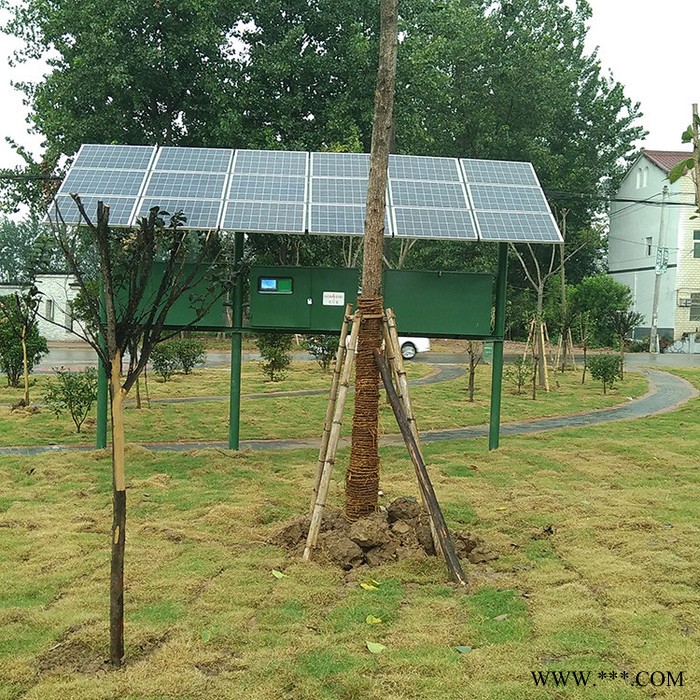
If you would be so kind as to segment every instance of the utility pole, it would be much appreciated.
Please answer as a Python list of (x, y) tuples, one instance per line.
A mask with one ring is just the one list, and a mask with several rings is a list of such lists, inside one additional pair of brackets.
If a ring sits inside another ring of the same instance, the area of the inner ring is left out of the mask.
[(658, 312), (661, 278), (662, 274), (666, 271), (668, 262), (668, 251), (665, 245), (666, 223), (666, 204), (668, 196), (668, 186), (664, 186), (662, 192), (659, 234), (656, 259), (655, 272), (654, 294), (653, 295), (650, 337), (649, 342), (649, 353), (657, 353), (660, 351), (658, 334)]

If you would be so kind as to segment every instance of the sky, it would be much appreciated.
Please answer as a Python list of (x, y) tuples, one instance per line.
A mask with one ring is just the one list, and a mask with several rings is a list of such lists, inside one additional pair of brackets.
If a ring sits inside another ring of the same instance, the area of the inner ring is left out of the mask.
[[(700, 102), (700, 87), (693, 55), (697, 29), (700, 24), (700, 1), (691, 0), (589, 0), (594, 15), (589, 24), (588, 47), (589, 52), (598, 47), (599, 57), (605, 70), (611, 71), (613, 78), (625, 86), (627, 96), (634, 102), (640, 102), (643, 115), (641, 123), (650, 134), (639, 145), (651, 150), (688, 150), (679, 137), (691, 121), (692, 102)], [(36, 155), (41, 154), (40, 137), (27, 133), (27, 109), (22, 103), (22, 95), (11, 86), (12, 81), (39, 80), (47, 68), (39, 63), (9, 67), (7, 61), (19, 43), (0, 33), (0, 137), (0, 167), (13, 167), (22, 163), (3, 138), (8, 135)], [(0, 23), (7, 17), (0, 11)]]

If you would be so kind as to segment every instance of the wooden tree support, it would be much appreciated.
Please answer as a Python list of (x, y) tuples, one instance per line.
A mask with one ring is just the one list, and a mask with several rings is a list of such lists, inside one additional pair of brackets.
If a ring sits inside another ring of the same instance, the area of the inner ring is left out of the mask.
[[(384, 333), (385, 354), (391, 368), (396, 391), (405, 413), (415, 442), (422, 457), (422, 449), (417, 425), (410, 398), (408, 381), (401, 353), (395, 314), (392, 308), (387, 308), (383, 327)], [(432, 538), (436, 552), (441, 551), (437, 532), (431, 517), (430, 523)], [(421, 498), (424, 511), (428, 509), (421, 490)]]
[(347, 352), (346, 345), (349, 325), (352, 321), (351, 315), (352, 305), (348, 304), (346, 308), (338, 345), (327, 409), (324, 422), (324, 426), (311, 502), (310, 507), (310, 515), (312, 515), (316, 502), (319, 486), (328, 449), (329, 440), (332, 428), (341, 375)]
[(303, 555), (303, 559), (308, 561), (312, 551), (316, 546), (326, 501), (342, 426), (342, 419), (350, 382), (351, 374), (354, 364), (361, 317), (359, 311), (354, 314), (348, 347), (344, 351), (344, 360), (339, 381), (339, 388), (334, 408), (331, 429), (329, 433), (323, 465), (318, 481), (307, 541)]
[(431, 482), (419, 447), (412, 433), (410, 425), (402, 404), (393, 385), (390, 367), (381, 351), (375, 351), (375, 358), (393, 410), (416, 471), (417, 478), (426, 507), (436, 532), (441, 550), (451, 577), (455, 582), (466, 586), (467, 580), (455, 551), (452, 541)]

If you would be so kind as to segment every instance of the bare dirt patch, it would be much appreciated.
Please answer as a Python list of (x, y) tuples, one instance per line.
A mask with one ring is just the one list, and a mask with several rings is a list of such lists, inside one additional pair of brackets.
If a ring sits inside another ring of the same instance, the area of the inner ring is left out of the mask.
[[(395, 499), (387, 508), (352, 523), (348, 522), (342, 514), (334, 511), (324, 513), (315, 557), (334, 563), (346, 571), (365, 566), (373, 567), (411, 557), (436, 556), (428, 516), (416, 499), (404, 498)], [(466, 531), (456, 531), (451, 534), (459, 558), (475, 564), (498, 558), (483, 542)], [(311, 519), (306, 517), (295, 520), (270, 539), (271, 543), (287, 549), (293, 556), (302, 556)]]

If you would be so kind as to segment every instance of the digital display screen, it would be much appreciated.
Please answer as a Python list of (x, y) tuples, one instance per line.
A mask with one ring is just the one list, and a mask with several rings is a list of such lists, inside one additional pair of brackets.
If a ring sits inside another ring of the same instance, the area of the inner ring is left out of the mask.
[(260, 293), (281, 294), (291, 294), (293, 290), (292, 278), (288, 277), (279, 278), (277, 277), (260, 277), (258, 280), (258, 290)]

